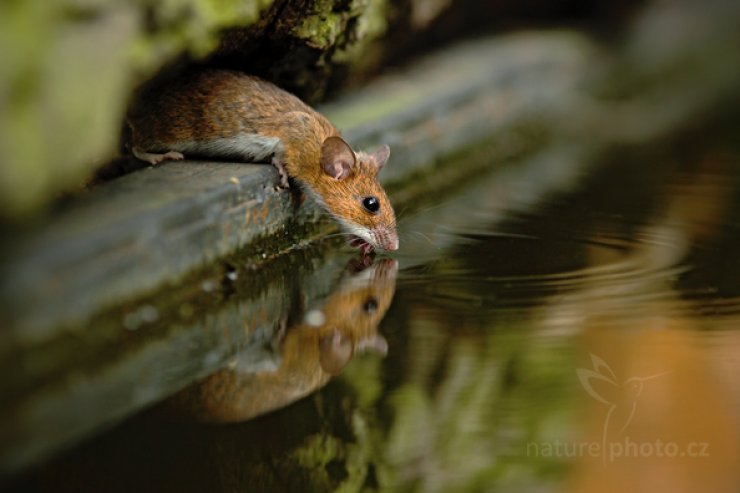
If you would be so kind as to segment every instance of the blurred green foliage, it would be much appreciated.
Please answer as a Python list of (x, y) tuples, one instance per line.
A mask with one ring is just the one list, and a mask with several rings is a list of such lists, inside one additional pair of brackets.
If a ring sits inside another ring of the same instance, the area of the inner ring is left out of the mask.
[(49, 2), (42, 0), (10, 0), (0, 4), (0, 216), (19, 216), (31, 212), (49, 201), (56, 193), (82, 183), (95, 167), (114, 156), (124, 112), (133, 87), (181, 52), (202, 57), (216, 46), (218, 30), (235, 25), (245, 26), (253, 23), (272, 0), (69, 0)]

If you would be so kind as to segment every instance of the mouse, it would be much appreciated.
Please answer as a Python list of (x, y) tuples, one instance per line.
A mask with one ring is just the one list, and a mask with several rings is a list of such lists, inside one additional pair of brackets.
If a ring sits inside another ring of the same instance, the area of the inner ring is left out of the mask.
[(127, 117), (130, 133), (130, 148), (134, 156), (153, 165), (163, 162), (194, 158), (232, 159), (242, 162), (271, 164), (277, 168), (280, 178), (280, 188), (289, 188), (289, 177), (336, 220), (350, 238), (349, 244), (368, 254), (378, 251), (396, 251), (399, 246), (395, 214), (387, 195), (377, 178), (390, 156), (390, 146), (383, 145), (371, 152), (355, 152), (331, 122), (296, 96), (262, 79), (242, 72), (220, 69), (206, 69), (184, 75), (160, 85), (143, 89), (137, 94)]

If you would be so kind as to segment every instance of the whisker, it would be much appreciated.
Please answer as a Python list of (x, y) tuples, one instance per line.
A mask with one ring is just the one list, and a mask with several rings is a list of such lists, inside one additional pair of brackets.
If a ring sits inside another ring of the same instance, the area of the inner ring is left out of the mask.
[(406, 235), (410, 236), (412, 235), (416, 237), (420, 237), (427, 241), (430, 245), (434, 245), (434, 241), (426, 234), (422, 232), (418, 231), (407, 231), (404, 233), (404, 237)]
[(450, 200), (446, 200), (424, 208), (415, 210), (410, 208), (409, 206), (405, 206), (397, 215), (399, 219), (403, 218), (410, 211), (415, 215), (419, 215), (427, 213), (433, 210), (446, 205), (446, 203)]

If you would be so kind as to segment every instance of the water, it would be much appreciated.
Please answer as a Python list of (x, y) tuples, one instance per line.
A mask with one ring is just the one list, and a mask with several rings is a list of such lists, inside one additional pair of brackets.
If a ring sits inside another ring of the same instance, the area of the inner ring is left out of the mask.
[[(476, 179), (458, 194), (429, 198), (415, 210), (403, 213), (400, 255), (364, 263), (344, 252), (304, 252), (278, 275), (278, 286), (247, 295), (250, 274), (235, 266), (233, 294), (218, 299), (228, 309), (208, 313), (197, 334), (176, 331), (167, 343), (180, 349), (148, 363), (136, 362), (139, 382), (102, 380), (114, 398), (123, 392), (153, 395), (154, 405), (46, 462), (19, 480), (18, 487), (38, 491), (566, 491), (738, 491), (740, 447), (740, 302), (739, 154), (718, 144), (690, 150), (670, 146), (615, 151), (592, 162), (562, 150)], [(80, 421), (91, 419), (100, 402), (69, 400)], [(294, 277), (311, 280), (312, 292), (295, 293)], [(163, 400), (195, 375), (206, 377)]]

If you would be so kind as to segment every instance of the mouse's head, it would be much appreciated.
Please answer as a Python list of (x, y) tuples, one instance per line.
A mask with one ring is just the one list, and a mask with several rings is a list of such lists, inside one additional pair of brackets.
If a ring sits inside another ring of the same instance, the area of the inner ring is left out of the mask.
[(315, 191), (319, 194), (319, 199), (325, 207), (340, 223), (343, 227), (357, 238), (353, 243), (367, 252), (375, 248), (388, 251), (395, 251), (398, 247), (395, 214), (384, 190), (377, 179), (378, 173), (386, 163), (390, 154), (390, 149), (386, 144), (372, 153), (355, 153), (345, 141), (336, 135), (326, 139), (322, 145), (320, 166), (323, 176)]

